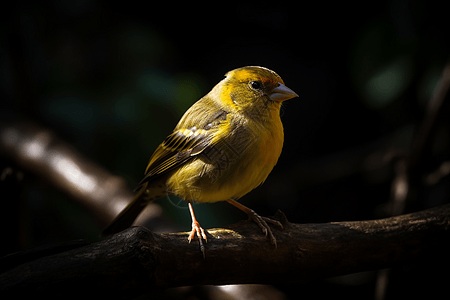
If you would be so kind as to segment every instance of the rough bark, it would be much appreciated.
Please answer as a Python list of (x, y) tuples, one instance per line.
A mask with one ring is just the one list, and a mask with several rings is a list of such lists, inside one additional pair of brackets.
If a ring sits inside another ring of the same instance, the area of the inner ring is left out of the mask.
[(426, 256), (442, 254), (449, 249), (450, 225), (450, 204), (440, 207), (400, 216), (377, 220), (315, 224), (294, 224), (287, 221), (282, 213), (275, 215), (284, 225), (284, 229), (273, 228), (279, 247), (274, 248), (253, 222), (241, 222), (224, 229), (209, 229), (206, 258), (202, 257), (196, 242), (187, 243), (187, 233), (153, 233), (141, 227), (133, 227), (108, 239), (76, 248), (25, 262), (6, 271), (0, 277), (1, 293), (13, 293), (14, 297), (23, 292), (48, 296), (96, 295), (117, 298), (131, 298), (151, 289), (191, 285), (260, 283), (267, 284), (292, 284), (356, 272), (379, 269), (418, 260)]

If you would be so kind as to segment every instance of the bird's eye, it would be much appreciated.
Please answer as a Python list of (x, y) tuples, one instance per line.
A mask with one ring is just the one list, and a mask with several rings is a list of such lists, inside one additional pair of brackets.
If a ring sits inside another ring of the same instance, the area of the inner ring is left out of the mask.
[(260, 90), (262, 87), (262, 85), (260, 81), (251, 81), (250, 84), (251, 88), (256, 90)]

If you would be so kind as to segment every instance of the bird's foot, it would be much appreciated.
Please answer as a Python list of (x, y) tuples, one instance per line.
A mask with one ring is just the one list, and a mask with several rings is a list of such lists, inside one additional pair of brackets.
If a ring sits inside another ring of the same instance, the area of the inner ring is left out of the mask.
[(202, 253), (204, 258), (205, 258), (205, 248), (202, 241), (204, 239), (206, 243), (207, 241), (207, 237), (204, 230), (197, 221), (193, 221), (192, 224), (192, 229), (190, 234), (188, 238), (189, 244), (196, 234), (199, 242), (200, 249)]
[(267, 223), (270, 223), (279, 226), (282, 230), (283, 228), (282, 224), (278, 221), (266, 217), (262, 217), (252, 210), (249, 210), (247, 213), (250, 219), (257, 223), (258, 225), (266, 236), (269, 236), (270, 241), (277, 249), (277, 243), (276, 239), (273, 234), (272, 231)]
[(266, 217), (262, 217), (257, 214), (256, 212), (249, 208), (232, 199), (231, 199), (226, 200), (226, 201), (244, 212), (248, 215), (250, 219), (257, 223), (258, 225), (266, 236), (269, 235), (270, 240), (273, 245), (275, 245), (276, 249), (277, 245), (276, 239), (267, 223), (271, 223), (280, 227), (283, 229), (283, 227), (281, 223), (275, 220)]

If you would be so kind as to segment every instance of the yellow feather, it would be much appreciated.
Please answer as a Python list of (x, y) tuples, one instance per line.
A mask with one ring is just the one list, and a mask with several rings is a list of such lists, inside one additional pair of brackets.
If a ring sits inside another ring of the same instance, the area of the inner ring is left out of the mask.
[(297, 96), (293, 91), (284, 86), (283, 80), (273, 71), (260, 67), (244, 67), (228, 72), (225, 78), (206, 95), (190, 107), (183, 116), (174, 130), (154, 152), (145, 171), (145, 176), (139, 185), (140, 191), (129, 206), (113, 223), (114, 230), (120, 229), (120, 223), (131, 224), (126, 212), (133, 211), (129, 215), (134, 218), (140, 209), (149, 201), (167, 194), (174, 194), (189, 202), (214, 202), (240, 198), (265, 181), (277, 162), (282, 150), (284, 137), (283, 128), (279, 115), (281, 102)]

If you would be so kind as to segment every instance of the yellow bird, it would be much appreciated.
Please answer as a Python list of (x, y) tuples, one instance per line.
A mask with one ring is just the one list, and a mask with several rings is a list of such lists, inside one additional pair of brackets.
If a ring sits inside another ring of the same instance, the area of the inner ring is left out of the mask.
[(197, 203), (226, 201), (240, 209), (259, 225), (264, 233), (269, 234), (270, 242), (276, 246), (276, 240), (267, 222), (281, 226), (279, 222), (261, 216), (236, 201), (264, 182), (275, 165), (281, 153), (284, 139), (283, 127), (280, 118), (281, 102), (299, 96), (285, 85), (280, 76), (266, 67), (250, 66), (233, 70), (206, 95), (191, 106), (185, 113), (172, 133), (160, 144), (151, 157), (143, 178), (137, 187), (139, 191), (129, 204), (103, 232), (103, 235), (113, 234), (129, 227), (147, 204), (152, 201), (167, 195), (175, 195), (187, 201), (192, 220), (192, 230), (188, 238), (189, 242), (197, 235), (204, 256), (204, 249), (202, 239), (207, 240), (205, 232), (198, 222), (194, 214), (192, 203)]

